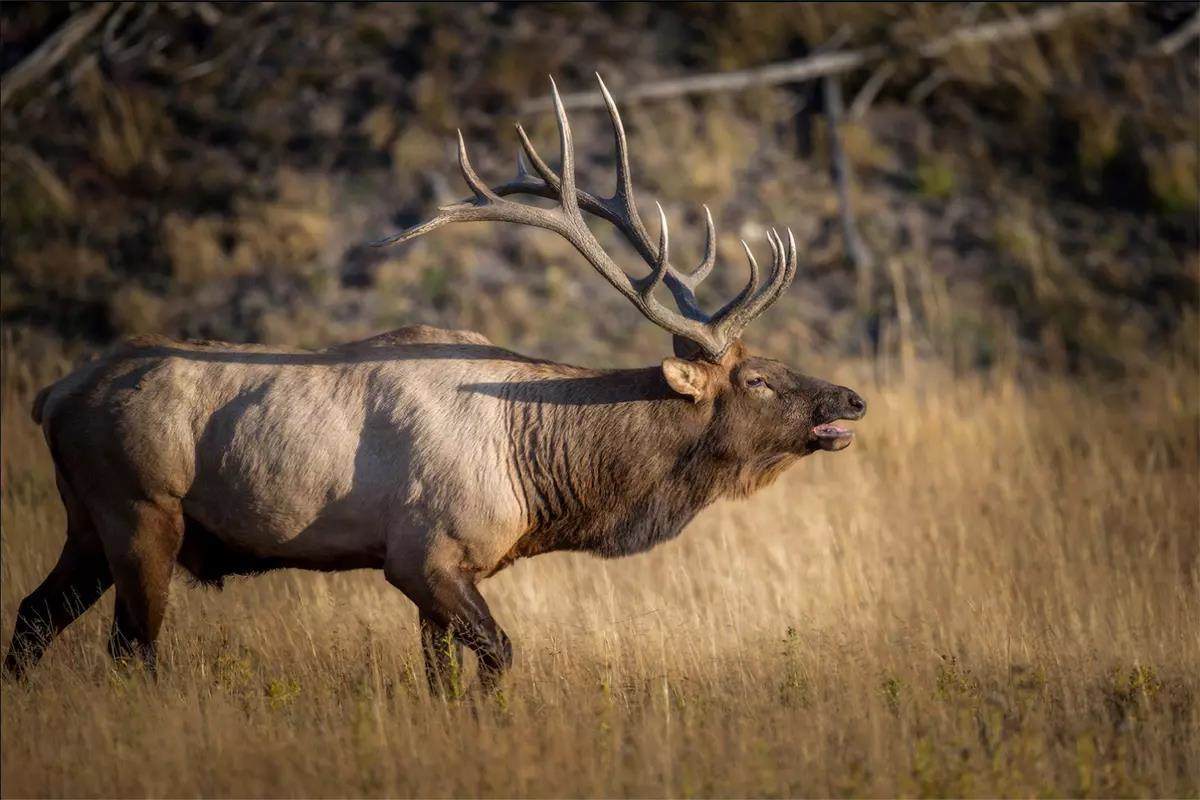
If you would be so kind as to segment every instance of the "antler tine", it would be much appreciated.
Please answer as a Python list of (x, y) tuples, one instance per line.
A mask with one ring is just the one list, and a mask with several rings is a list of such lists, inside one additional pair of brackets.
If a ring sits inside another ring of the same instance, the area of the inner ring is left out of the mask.
[(540, 156), (537, 152), (521, 124), (516, 122), (515, 127), (524, 152), (535, 170), (545, 183), (552, 188), (555, 192), (559, 191), (560, 185), (559, 178)]
[[(372, 242), (374, 246), (400, 244), (453, 222), (509, 219), (498, 210), (497, 204), (508, 204), (482, 181), (471, 165), (462, 131), (457, 130), (459, 168), (465, 181), (474, 193), (474, 201), (465, 201), (441, 207), (438, 214), (432, 219), (394, 235)], [(542, 227), (550, 227), (542, 222), (532, 222)]]
[(734, 316), (738, 319), (738, 330), (759, 314), (764, 306), (764, 302), (776, 292), (784, 273), (784, 247), (775, 229), (768, 230), (767, 238), (772, 250), (772, 260), (770, 276), (761, 290), (750, 297), (742, 308), (737, 311)]
[(765, 297), (775, 292), (783, 272), (783, 246), (773, 229), (767, 232), (767, 239), (772, 251), (771, 273), (765, 286), (759, 290), (758, 284), (759, 272), (757, 264), (748, 245), (741, 241), (750, 263), (750, 280), (741, 292), (714, 315), (713, 322), (731, 339), (736, 338), (747, 323), (761, 312), (760, 305)]
[[(793, 232), (788, 228), (788, 242), (784, 262), (783, 278), (779, 281), (778, 287), (772, 295), (765, 300), (761, 308), (760, 313), (778, 300), (791, 284), (796, 274), (798, 266), (797, 250)], [(783, 245), (782, 239), (780, 239), (781, 249)]]
[[(640, 243), (639, 250), (651, 257), (658, 255), (645, 250), (650, 240), (637, 208), (631, 172), (627, 137), (618, 108), (599, 72), (595, 74), (613, 129), (616, 158), (616, 181), (614, 194), (604, 202), (628, 224), (627, 236), (636, 246)], [(683, 273), (668, 264), (666, 270), (668, 276), (675, 279), (691, 296), (672, 287), (672, 292), (681, 311), (686, 313), (691, 310), (700, 311), (694, 296), (694, 289), (707, 277), (715, 261), (715, 232), (710, 213), (705, 205), (706, 223), (706, 245), (705, 258), (698, 267), (689, 274)]]
[[(528, 194), (558, 201), (561, 182), (559, 178), (540, 156), (529, 139), (522, 126), (518, 123), (515, 127), (523, 149), (518, 151), (518, 174), (514, 179), (493, 189), (496, 194), (503, 197), (512, 194)], [(601, 199), (582, 189), (577, 188), (576, 193), (580, 208), (619, 227), (620, 221)], [(522, 159), (522, 152), (537, 175), (529, 174), (527, 166)], [(651, 259), (653, 254), (639, 250), (645, 259)]]
[(669, 266), (665, 278), (666, 286), (672, 294), (678, 308), (685, 317), (707, 323), (711, 319), (700, 307), (695, 296), (695, 289), (710, 273), (714, 265), (717, 251), (715, 227), (710, 210), (704, 205), (706, 234), (705, 243), (705, 254), (700, 264), (689, 274), (683, 274)]
[(764, 291), (769, 290), (775, 283), (784, 268), (784, 240), (780, 239), (779, 235), (779, 231), (772, 228), (767, 235), (767, 242), (770, 247), (770, 278), (767, 279), (767, 287)]
[(794, 237), (789, 229), (789, 242), (786, 248), (781, 236), (776, 232), (776, 237), (781, 253), (781, 275), (772, 294), (764, 298), (760, 313), (774, 303), (790, 285), (795, 275), (796, 269), (796, 254)]
[[(759, 267), (751, 249), (744, 240), (740, 240), (748, 260), (750, 271), (749, 279), (741, 291), (711, 317), (710, 324), (722, 331), (736, 329), (736, 325), (731, 325), (740, 317), (740, 312), (754, 295), (758, 288), (759, 276)], [(728, 337), (731, 342), (736, 335)]]
[(578, 212), (574, 166), (574, 150), (569, 121), (560, 95), (552, 75), (550, 81), (557, 120), (559, 129), (561, 164), (560, 184), (559, 189), (560, 201), (563, 211), (570, 216)]
[(638, 291), (645, 301), (651, 299), (652, 293), (662, 281), (669, 266), (669, 240), (667, 219), (661, 204), (656, 203), (659, 215), (660, 225), (660, 232), (658, 246), (659, 255), (657, 261), (653, 266), (651, 272), (643, 281)]
[[(551, 199), (559, 199), (561, 188), (560, 178), (540, 156), (521, 124), (517, 123), (515, 127), (524, 153), (542, 180), (537, 184), (528, 179), (522, 180), (519, 174), (518, 179), (496, 188), (496, 192), (501, 195), (521, 193), (533, 194)], [(652, 250), (649, 238), (643, 226), (640, 233), (628, 225), (619, 205), (577, 188), (577, 196), (580, 207), (589, 213), (599, 216), (615, 226), (639, 252), (645, 260), (654, 261), (658, 254)]]
[(693, 289), (706, 279), (714, 266), (717, 251), (715, 227), (710, 210), (707, 205), (703, 205), (706, 229), (705, 254), (701, 262), (693, 272), (687, 277)]
[(751, 294), (758, 288), (759, 278), (759, 268), (752, 251), (744, 240), (740, 240), (748, 259), (750, 270), (750, 277), (747, 285)]
[(796, 270), (796, 247), (794, 237), (789, 229), (789, 242), (786, 248), (777, 231), (771, 228), (767, 237), (773, 252), (772, 272), (767, 284), (757, 293), (744, 291), (713, 317), (714, 324), (721, 328), (722, 334), (730, 340), (737, 338), (746, 325), (762, 313), (780, 297), (794, 277)]
[(789, 269), (788, 284), (793, 280), (797, 271), (798, 265), (797, 249), (794, 236), (789, 226), (788, 230), (788, 251)]
[(456, 130), (458, 141), (458, 156), (460, 169), (466, 182), (476, 197), (477, 204), (482, 202), (499, 201), (500, 199), (478, 176), (470, 163), (464, 138), (460, 129)]
[[(498, 187), (495, 191), (501, 195), (513, 193), (528, 193), (562, 201), (562, 180), (541, 157), (522, 125), (518, 122), (515, 127), (523, 152), (543, 182), (538, 186), (526, 175), (521, 175), (520, 150), (518, 154), (518, 175), (516, 180)], [(601, 217), (615, 226), (622, 232), (647, 260), (654, 260), (658, 255), (651, 251), (645, 230), (638, 221), (638, 231), (632, 231), (626, 227), (627, 220), (614, 205), (582, 189), (576, 188), (576, 202), (583, 210)], [(560, 142), (570, 150), (570, 160), (564, 155), (563, 172), (570, 163), (572, 180), (574, 176), (573, 160), (573, 146), (567, 117), (560, 98), (555, 107), (557, 123), (560, 131)], [(556, 86), (551, 76), (552, 92), (558, 97)]]
[(648, 240), (648, 234), (636, 207), (629, 160), (627, 138), (618, 109), (601, 76), (596, 72), (596, 77), (609, 115), (614, 134), (616, 158), (616, 184), (614, 193), (610, 200), (619, 205), (621, 214), (640, 238)]
[(747, 323), (764, 311), (778, 299), (790, 284), (795, 274), (795, 241), (789, 229), (789, 244), (786, 249), (782, 239), (776, 230), (772, 229), (771, 233), (774, 240), (773, 248), (777, 253), (777, 259), (770, 282), (763, 292), (749, 304), (745, 318)]
[(376, 247), (400, 244), (441, 227), (456, 220), (447, 217), (443, 213), (425, 222), (392, 235), (368, 243)]

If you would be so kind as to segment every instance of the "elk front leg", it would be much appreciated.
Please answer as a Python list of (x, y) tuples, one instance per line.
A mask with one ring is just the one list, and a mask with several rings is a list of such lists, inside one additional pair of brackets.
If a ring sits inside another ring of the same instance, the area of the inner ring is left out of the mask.
[(420, 613), (423, 637), (428, 630), (435, 645), (438, 632), (443, 634), (441, 654), (436, 647), (425, 647), (426, 670), (435, 691), (443, 688), (447, 669), (452, 669), (453, 650), (444, 647), (444, 634), (449, 632), (455, 643), (469, 647), (477, 657), (481, 681), (485, 690), (493, 690), (512, 663), (512, 647), (509, 638), (496, 622), (475, 583), (479, 573), (463, 569), (461, 552), (457, 545), (440, 539), (389, 543), (384, 575), (416, 605)]
[(431, 691), (439, 695), (450, 696), (460, 693), (462, 685), (462, 646), (450, 630), (422, 611), (420, 615), (420, 624), (423, 655), (427, 680)]
[[(425, 575), (423, 585), (416, 587), (399, 587), (417, 604), (423, 618), (448, 631), (455, 641), (471, 649), (477, 658), (481, 682), (486, 692), (494, 689), (505, 671), (511, 666), (513, 656), (511, 642), (492, 616), (486, 602), (476, 587), (473, 577), (458, 571)], [(440, 669), (440, 662), (434, 661), (434, 670)]]

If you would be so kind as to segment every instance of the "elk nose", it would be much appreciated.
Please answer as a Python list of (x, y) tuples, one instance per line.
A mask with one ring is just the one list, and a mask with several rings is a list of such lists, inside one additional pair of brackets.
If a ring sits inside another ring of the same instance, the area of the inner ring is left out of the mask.
[(845, 388), (845, 400), (847, 408), (852, 412), (846, 416), (857, 419), (865, 415), (866, 409), (866, 403), (864, 399), (855, 392)]

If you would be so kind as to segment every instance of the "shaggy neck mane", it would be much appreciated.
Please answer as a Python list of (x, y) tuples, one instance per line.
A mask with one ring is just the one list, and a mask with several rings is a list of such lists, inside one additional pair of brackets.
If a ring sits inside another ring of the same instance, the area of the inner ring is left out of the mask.
[(555, 550), (584, 550), (611, 557), (640, 552), (675, 536), (703, 508), (721, 496), (744, 496), (773, 481), (795, 458), (783, 454), (750, 462), (721, 445), (712, 433), (713, 403), (696, 404), (670, 390), (659, 367), (631, 370), (600, 371), (539, 364), (538, 373), (506, 386), (512, 472), (525, 508), (529, 531), (509, 556), (517, 558)]

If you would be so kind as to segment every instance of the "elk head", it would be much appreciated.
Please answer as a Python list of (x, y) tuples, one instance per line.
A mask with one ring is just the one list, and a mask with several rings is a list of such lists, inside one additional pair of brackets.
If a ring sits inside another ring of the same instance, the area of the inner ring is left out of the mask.
[[(659, 234), (655, 243), (640, 218), (634, 197), (626, 135), (615, 102), (598, 74), (597, 77), (615, 134), (616, 188), (610, 197), (599, 197), (576, 186), (572, 135), (565, 108), (552, 78), (551, 85), (560, 138), (561, 170), (557, 174), (542, 160), (519, 122), (515, 127), (523, 150), (518, 151), (516, 178), (493, 188), (482, 182), (470, 163), (461, 130), (458, 134), (458, 165), (474, 197), (442, 208), (433, 219), (380, 241), (377, 245), (401, 243), (453, 222), (492, 221), (511, 222), (551, 230), (569, 241), (590, 264), (649, 320), (673, 335), (675, 356), (662, 361), (664, 381), (678, 394), (710, 407), (720, 447), (728, 446), (730, 457), (752, 461), (764, 454), (802, 456), (820, 449), (834, 451), (848, 447), (854, 434), (834, 422), (863, 417), (867, 405), (855, 391), (798, 373), (778, 361), (749, 355), (740, 340), (741, 331), (780, 297), (797, 272), (797, 246), (790, 228), (785, 239), (773, 228), (767, 236), (773, 257), (765, 281), (751, 248), (742, 240), (749, 267), (749, 280), (737, 295), (712, 314), (701, 309), (694, 291), (715, 267), (716, 235), (711, 213), (705, 205), (706, 251), (699, 265), (687, 273), (670, 264), (668, 223), (658, 204)], [(651, 269), (644, 277), (632, 278), (610, 258), (587, 226), (584, 212), (608, 221), (630, 242)], [(508, 195), (531, 195), (556, 200), (556, 208), (541, 208), (508, 200)], [(661, 305), (654, 292), (664, 285), (675, 300), (676, 311)]]

